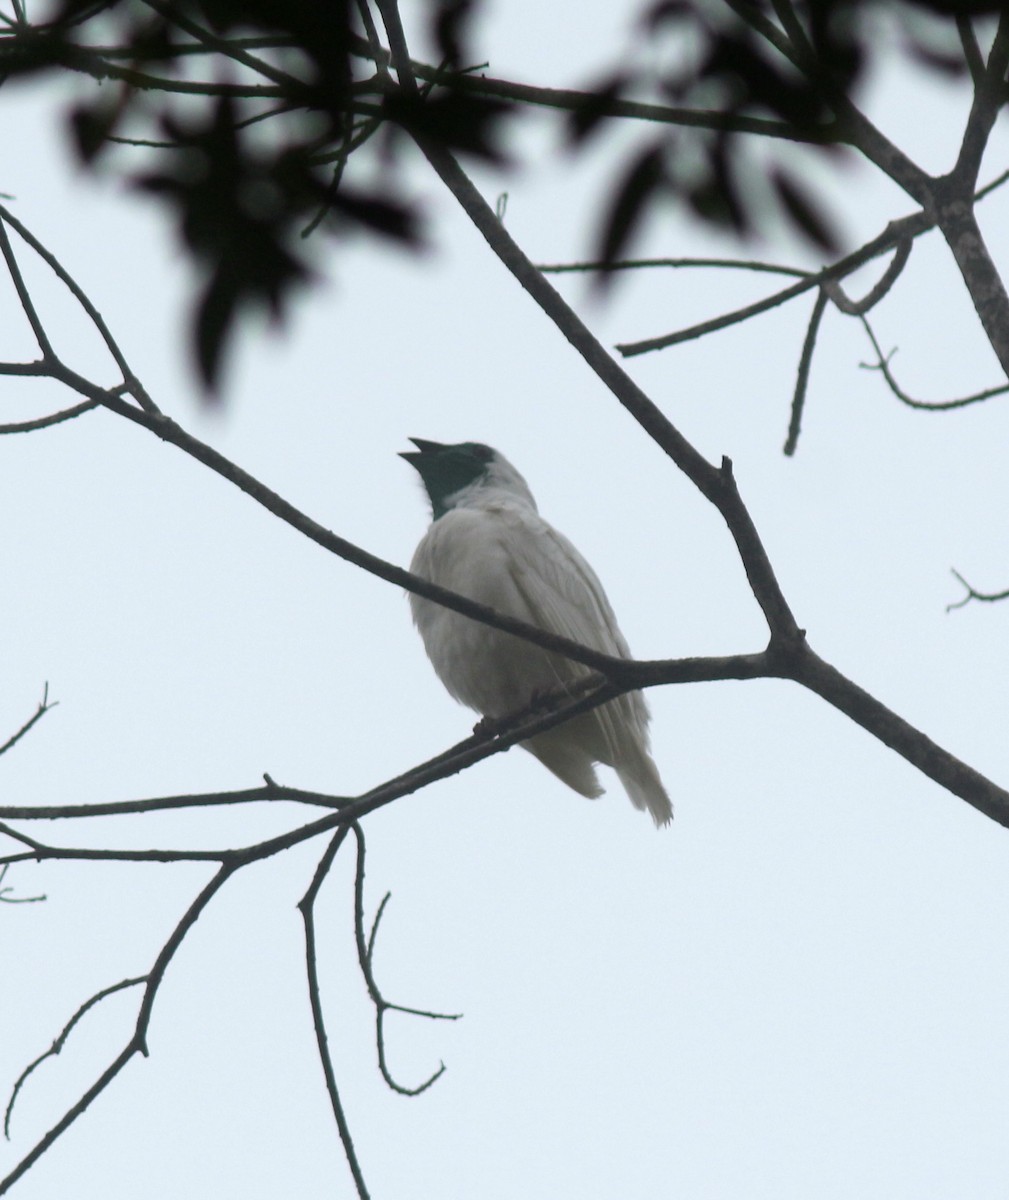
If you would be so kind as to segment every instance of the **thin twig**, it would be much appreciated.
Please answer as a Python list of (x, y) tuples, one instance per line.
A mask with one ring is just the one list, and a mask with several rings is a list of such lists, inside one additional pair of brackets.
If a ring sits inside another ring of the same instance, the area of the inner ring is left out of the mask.
[[(160, 411), (141, 386), (129, 366), (123, 353), (98, 309), (57, 258), (4, 206), (0, 204), (0, 229), (5, 223), (17, 232), (19, 236), (51, 269), (78, 302), (98, 332), (123, 376), (124, 386), (146, 412), (157, 415)], [(57, 359), (50, 346), (48, 358)]]
[(314, 908), (321, 887), (349, 830), (345, 825), (331, 838), (314, 874), (311, 884), (298, 905), (304, 923), (307, 982), (317, 1046), (332, 1110), (344, 1151), (360, 1200), (368, 1200), (369, 1194), (340, 1097), (326, 1031), (318, 974)]
[(364, 931), (364, 884), (366, 851), (364, 834), (359, 823), (355, 822), (352, 827), (357, 843), (355, 882), (355, 934), (360, 968), (376, 1014), (376, 1040), (379, 1069), (388, 1087), (399, 1094), (410, 1097), (418, 1096), (432, 1086), (446, 1070), (444, 1062), (422, 1083), (412, 1088), (400, 1084), (393, 1077), (388, 1067), (385, 1048), (384, 1021), (387, 1011), (394, 1011), (433, 1020), (459, 1020), (463, 1014), (447, 1014), (418, 1009), (397, 1004), (386, 1000), (376, 982), (372, 965), (378, 928), (391, 894), (387, 892), (378, 907), (370, 933), (366, 939)]
[(850, 299), (843, 290), (839, 281), (828, 281), (824, 286), (824, 290), (831, 301), (840, 312), (850, 316), (863, 316), (878, 304), (888, 293), (902, 273), (909, 259), (913, 244), (913, 238), (906, 237), (897, 242), (894, 255), (877, 283), (859, 300), (855, 301)]
[(1009, 589), (996, 592), (981, 592), (977, 590), (970, 584), (965, 579), (956, 569), (951, 569), (951, 573), (964, 586), (966, 594), (961, 600), (946, 605), (946, 613), (963, 607), (973, 600), (986, 603), (994, 603), (1009, 599)]
[(238, 867), (224, 863), (189, 906), (162, 948), (149, 974), (133, 1034), (121, 1052), (92, 1085), (49, 1131), (33, 1146), (0, 1182), (0, 1196), (5, 1195), (10, 1189), (69, 1127), (76, 1121), (119, 1074), (136, 1054), (148, 1056), (147, 1033), (156, 996), (168, 967), (183, 940), (213, 897)]
[(58, 705), (59, 701), (48, 702), (48, 683), (45, 683), (43, 696), (35, 713), (19, 730), (0, 746), (0, 756), (10, 749), (38, 723), (47, 712)]
[(818, 294), (812, 311), (801, 353), (791, 408), (791, 416), (786, 440), (783, 451), (787, 457), (794, 454), (799, 436), (811, 365), (818, 333), (827, 302), (827, 292), (822, 288)]
[(970, 16), (958, 15), (955, 19), (957, 29), (964, 57), (973, 84), (976, 89), (983, 77), (985, 67), (984, 60)]
[(13, 820), (55, 820), (92, 818), (116, 815), (134, 815), (148, 812), (262, 802), (288, 801), (337, 810), (351, 801), (347, 797), (315, 792), (279, 785), (271, 781), (264, 787), (223, 792), (201, 793), (116, 802), (54, 806), (0, 806), (0, 819)]
[(957, 192), (974, 192), (978, 171), (996, 118), (1006, 102), (1006, 74), (1009, 67), (1009, 13), (1002, 11), (984, 68), (976, 78), (971, 108), (966, 123), (956, 164), (949, 178)]
[[(100, 406), (98, 400), (86, 400), (69, 408), (40, 418), (12, 423), (0, 424), (0, 435), (16, 434), (30, 432), (49, 427), (71, 420)], [(0, 374), (5, 373), (0, 369)]]
[[(692, 109), (613, 98), (602, 99), (591, 92), (535, 86), (479, 75), (452, 76), (452, 87), (458, 90), (537, 106), (577, 112), (590, 102), (601, 117), (620, 120), (637, 120), (655, 124), (701, 129), (721, 133), (741, 133), (804, 144), (829, 145), (843, 141), (841, 126), (828, 123), (817, 129), (797, 131), (793, 123), (713, 110)], [(436, 79), (436, 69), (411, 61), (417, 78)]]
[[(42, 355), (43, 361), (48, 362), (56, 357), (46, 331), (39, 317), (30, 293), (26, 285), (10, 241), (4, 222), (0, 219), (0, 248), (23, 310), (28, 320)], [(0, 212), (6, 219), (6, 210), (0, 205)]]
[(294, 77), (251, 53), (246, 49), (229, 42), (184, 16), (178, 5), (161, 3), (161, 0), (144, 0), (147, 6), (207, 48), (245, 66), (279, 86), (281, 97), (289, 97), (292, 90), (298, 90), (299, 82)]
[[(13, 891), (12, 886), (7, 886), (0, 886), (0, 899), (3, 903), (12, 904), (37, 903), (46, 901), (47, 897), (45, 893), (32, 896), (19, 897), (8, 895)], [(2, 885), (10, 865), (9, 863), (4, 863), (0, 868), (0, 885)]]
[(709, 320), (662, 336), (631, 343), (617, 344), (616, 349), (623, 357), (631, 357), (690, 341), (742, 322), (775, 308), (814, 288), (845, 277), (878, 256), (913, 240), (934, 227), (934, 223), (922, 213), (915, 213), (889, 223), (881, 233), (858, 249), (818, 272), (802, 273), (799, 281), (760, 300)]
[(896, 351), (884, 354), (868, 319), (863, 315), (860, 319), (869, 337), (877, 357), (876, 363), (860, 363), (862, 369), (879, 371), (882, 375), (891, 391), (900, 401), (909, 407), (921, 411), (948, 411), (967, 407), (1009, 392), (1009, 384), (999, 385), (967, 396), (945, 401), (923, 401), (915, 399), (903, 390), (897, 382), (890, 367), (890, 361)]
[(545, 274), (582, 273), (601, 271), (613, 272), (625, 270), (655, 268), (689, 269), (719, 268), (789, 276), (806, 280), (809, 275), (809, 271), (780, 264), (736, 258), (694, 257), (668, 257), (662, 258), (627, 259), (610, 262), (593, 261), (557, 264), (536, 264), (538, 270)]
[(18, 1095), (28, 1078), (37, 1067), (48, 1058), (58, 1056), (61, 1052), (72, 1030), (88, 1011), (107, 997), (127, 988), (134, 987), (147, 981), (147, 975), (124, 980), (100, 990), (79, 1007), (51, 1046), (28, 1065), (22, 1072), (14, 1084), (4, 1119), (4, 1134), (6, 1139), (10, 1141), (10, 1123), (13, 1111)]

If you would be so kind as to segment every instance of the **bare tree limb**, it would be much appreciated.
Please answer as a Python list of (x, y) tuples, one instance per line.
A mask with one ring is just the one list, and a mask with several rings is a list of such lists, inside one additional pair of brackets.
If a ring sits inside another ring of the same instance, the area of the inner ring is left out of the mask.
[(314, 908), (320, 889), (348, 833), (348, 826), (342, 826), (332, 837), (318, 865), (310, 885), (298, 906), (302, 916), (305, 934), (306, 966), (309, 996), (320, 1061), (323, 1069), (328, 1096), (343, 1148), (360, 1200), (369, 1200), (369, 1194), (353, 1141), (340, 1096), (329, 1048), (318, 977)]
[(978, 86), (982, 79), (985, 68), (984, 58), (982, 54), (972, 22), (970, 17), (961, 15), (955, 18), (964, 58), (974, 86)]
[[(729, 327), (771, 310), (815, 288), (842, 279), (875, 258), (891, 250), (896, 250), (894, 261), (901, 260), (896, 267), (891, 263), (883, 277), (886, 281), (886, 292), (905, 264), (913, 240), (935, 226), (923, 213), (915, 213), (889, 223), (885, 230), (860, 248), (820, 271), (811, 273), (797, 272), (801, 277), (798, 281), (761, 300), (706, 321), (665, 335), (636, 342), (618, 344), (615, 349), (624, 357), (631, 357), (696, 339), (712, 332)], [(906, 252), (900, 249), (906, 244), (909, 248)]]
[(827, 291), (821, 288), (819, 292), (811, 314), (801, 353), (791, 408), (791, 416), (787, 435), (783, 450), (786, 457), (794, 454), (800, 433), (802, 416), (807, 392), (810, 369), (818, 333), (827, 302)]
[[(53, 426), (75, 418), (87, 412), (99, 407), (99, 400), (89, 399), (67, 409), (39, 418), (14, 423), (0, 424), (0, 435), (15, 434), (35, 431)], [(0, 375), (7, 373), (0, 364)]]
[(957, 570), (951, 568), (951, 572), (965, 589), (966, 595), (958, 601), (950, 603), (946, 607), (947, 613), (965, 606), (973, 600), (985, 603), (996, 603), (1009, 598), (1009, 589), (996, 592), (981, 592), (974, 588)]
[[(0, 902), (11, 904), (33, 903), (44, 902), (47, 898), (45, 894), (21, 897), (8, 895), (13, 889), (9, 884), (7, 886), (0, 886)], [(0, 868), (0, 885), (2, 885), (10, 864), (4, 863)]]
[[(98, 309), (57, 258), (4, 206), (0, 204), (0, 224), (9, 225), (19, 236), (50, 268), (80, 305), (98, 332), (122, 375), (123, 387), (147, 413), (155, 414), (160, 411), (150, 398), (130, 368), (122, 351)], [(4, 244), (9, 247), (9, 239), (4, 234)], [(50, 358), (55, 358), (50, 345)]]
[[(453, 87), (461, 91), (511, 100), (521, 103), (575, 112), (591, 101), (605, 118), (638, 120), (654, 124), (710, 130), (718, 133), (734, 132), (805, 144), (824, 145), (841, 142), (840, 127), (835, 124), (825, 125), (820, 129), (800, 133), (786, 122), (738, 114), (645, 103), (617, 98), (601, 100), (590, 92), (534, 86), (480, 75), (452, 76)], [(438, 72), (423, 64), (411, 63), (418, 78), (436, 81)]]
[(389, 1088), (399, 1094), (410, 1097), (418, 1096), (431, 1087), (446, 1070), (444, 1062), (425, 1080), (416, 1087), (410, 1088), (398, 1083), (390, 1072), (386, 1056), (384, 1033), (384, 1020), (387, 1012), (392, 1011), (433, 1020), (458, 1020), (463, 1015), (438, 1013), (400, 1005), (386, 1000), (375, 980), (373, 962), (377, 931), (391, 893), (386, 893), (379, 906), (369, 935), (364, 937), (364, 885), (366, 852), (364, 833), (359, 823), (355, 822), (352, 827), (357, 843), (355, 882), (355, 937), (360, 968), (376, 1013), (376, 1041), (380, 1073)]
[(137, 986), (147, 981), (147, 975), (124, 980), (103, 989), (92, 996), (79, 1007), (51, 1046), (28, 1065), (19, 1076), (14, 1085), (4, 1116), (4, 1137), (10, 1141), (10, 1123), (13, 1111), (18, 1095), (28, 1078), (37, 1067), (48, 1058), (58, 1056), (61, 1052), (72, 1030), (88, 1011), (107, 997), (125, 989)]
[(105, 1090), (136, 1054), (147, 1056), (147, 1034), (154, 1002), (168, 966), (185, 937), (216, 893), (231, 876), (236, 867), (225, 863), (190, 905), (164, 945), (148, 975), (143, 998), (132, 1037), (120, 1053), (92, 1085), (49, 1131), (28, 1152), (0, 1182), (0, 1196), (7, 1194), (11, 1188), (49, 1148), (87, 1109)]
[[(1006, 74), (1009, 69), (1009, 13), (1002, 12), (984, 68), (975, 78), (972, 106), (966, 122), (958, 158), (951, 174), (960, 193), (972, 193), (975, 188), (981, 161), (997, 116), (1007, 100)], [(963, 35), (963, 20), (959, 26)]]
[(290, 801), (336, 810), (349, 802), (349, 798), (278, 785), (271, 780), (263, 787), (225, 792), (202, 793), (116, 802), (54, 806), (0, 806), (0, 820), (56, 820), (138, 814), (146, 812), (263, 802)]
[(43, 696), (35, 713), (19, 730), (0, 746), (0, 755), (6, 753), (38, 723), (47, 712), (58, 705), (59, 701), (48, 702), (48, 682), (44, 686)]
[(624, 259), (606, 263), (599, 261), (545, 264), (536, 264), (537, 269), (544, 274), (586, 273), (602, 271), (618, 271), (655, 268), (690, 269), (702, 269), (706, 268), (725, 269), (784, 275), (805, 280), (811, 275), (808, 271), (779, 264), (741, 258), (677, 257)]
[(909, 259), (914, 238), (906, 237), (897, 242), (894, 255), (880, 278), (861, 300), (853, 301), (844, 292), (839, 281), (829, 280), (823, 286), (828, 297), (838, 310), (847, 316), (861, 316), (870, 311), (885, 297), (902, 273)]
[(885, 356), (867, 318), (863, 315), (860, 319), (870, 339), (877, 357), (876, 363), (860, 363), (863, 369), (880, 371), (891, 391), (900, 401), (909, 407), (921, 411), (947, 411), (967, 407), (1009, 392), (1009, 384), (1001, 385), (962, 397), (944, 401), (921, 401), (912, 397), (902, 389), (896, 380), (890, 367), (890, 361), (896, 350)]

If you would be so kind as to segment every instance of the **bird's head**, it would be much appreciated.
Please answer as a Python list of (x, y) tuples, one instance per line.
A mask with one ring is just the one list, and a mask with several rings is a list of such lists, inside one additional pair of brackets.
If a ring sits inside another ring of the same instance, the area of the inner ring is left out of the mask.
[(417, 438), (409, 438), (418, 449), (400, 455), (414, 466), (419, 473), (431, 502), (433, 519), (437, 520), (451, 509), (488, 490), (502, 492), (536, 507), (523, 477), (504, 457), (492, 448), (481, 443), (469, 442), (448, 445)]

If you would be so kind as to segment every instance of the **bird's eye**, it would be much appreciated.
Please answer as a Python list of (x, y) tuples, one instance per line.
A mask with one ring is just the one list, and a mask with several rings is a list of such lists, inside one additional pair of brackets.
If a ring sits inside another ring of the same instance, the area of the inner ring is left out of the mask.
[(484, 462), (489, 462), (493, 457), (493, 451), (488, 447), (481, 445), (474, 446), (474, 454), (477, 459)]

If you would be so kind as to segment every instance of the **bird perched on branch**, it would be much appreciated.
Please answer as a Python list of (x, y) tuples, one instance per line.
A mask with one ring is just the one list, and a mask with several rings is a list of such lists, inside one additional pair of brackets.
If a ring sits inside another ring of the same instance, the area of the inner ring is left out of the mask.
[[(541, 517), (524, 478), (500, 453), (480, 443), (443, 444), (411, 437), (417, 449), (401, 455), (418, 470), (432, 505), (432, 524), (416, 550), (411, 566), (412, 573), (508, 615), (606, 654), (629, 659), (630, 651), (596, 574), (572, 544)], [(411, 593), (412, 615), (435, 671), (453, 698), (493, 720), (521, 711), (540, 695), (557, 692), (590, 674), (589, 668)], [(672, 820), (672, 807), (649, 751), (647, 706), (641, 692), (632, 692), (521, 743), (575, 792), (593, 798), (603, 794), (593, 765), (598, 762), (614, 768), (635, 808), (648, 810), (658, 827)]]

